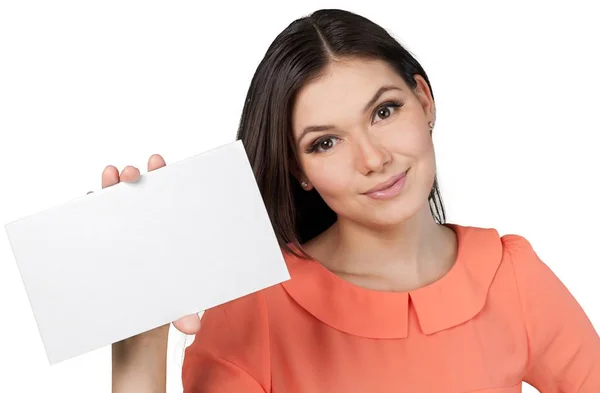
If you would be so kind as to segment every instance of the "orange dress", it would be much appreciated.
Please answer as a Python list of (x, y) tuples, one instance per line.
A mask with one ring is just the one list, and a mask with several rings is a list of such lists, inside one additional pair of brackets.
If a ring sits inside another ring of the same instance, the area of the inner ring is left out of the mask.
[(458, 234), (458, 253), (456, 263), (444, 277), (429, 285), (410, 292), (382, 292), (359, 287), (337, 276), (315, 261), (305, 261), (286, 254), (291, 280), (207, 310), (202, 319), (202, 328), (186, 351), (182, 374), (185, 393), (396, 393), (400, 392), (421, 393), (519, 393), (524, 380), (543, 393), (600, 393), (600, 338), (578, 303), (554, 274), (538, 257), (526, 239), (517, 235), (499, 236), (496, 230), (447, 224)]

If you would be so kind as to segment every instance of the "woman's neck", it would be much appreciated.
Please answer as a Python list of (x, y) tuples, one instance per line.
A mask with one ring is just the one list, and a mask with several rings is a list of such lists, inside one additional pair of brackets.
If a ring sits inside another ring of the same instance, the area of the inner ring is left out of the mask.
[[(345, 278), (353, 278), (358, 284), (376, 289), (399, 290), (413, 289), (435, 281), (447, 273), (453, 265), (456, 255), (456, 236), (450, 228), (436, 223), (431, 214), (427, 203), (419, 212), (398, 226), (385, 228), (369, 228), (352, 221), (341, 218), (328, 230), (306, 246), (307, 251), (328, 269)], [(371, 281), (365, 282), (366, 277)]]

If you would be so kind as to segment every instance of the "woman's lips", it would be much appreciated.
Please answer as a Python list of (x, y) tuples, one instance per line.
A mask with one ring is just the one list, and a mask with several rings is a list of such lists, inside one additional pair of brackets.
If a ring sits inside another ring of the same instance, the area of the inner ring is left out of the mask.
[(393, 177), (387, 181), (380, 184), (365, 193), (365, 195), (374, 199), (383, 200), (392, 198), (398, 195), (402, 190), (404, 186), (406, 179), (407, 170), (401, 174)]

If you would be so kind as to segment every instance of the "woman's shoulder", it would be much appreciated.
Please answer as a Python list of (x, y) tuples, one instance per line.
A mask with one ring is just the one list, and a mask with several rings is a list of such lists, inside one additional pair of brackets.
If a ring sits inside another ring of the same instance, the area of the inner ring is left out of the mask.
[(523, 235), (511, 232), (503, 234), (495, 227), (474, 226), (457, 224), (445, 224), (456, 232), (459, 245), (459, 248), (464, 248), (481, 252), (484, 251), (491, 251), (496, 253), (500, 252), (504, 254), (508, 253), (513, 254), (527, 254), (534, 250), (528, 239)]
[(477, 244), (477, 242), (470, 242), (471, 247), (484, 245), (488, 247), (492, 246), (500, 249), (501, 253), (502, 261), (510, 261), (514, 263), (527, 263), (538, 259), (534, 248), (529, 240), (525, 235), (512, 232), (501, 234), (497, 228), (475, 227), (461, 227), (476, 234), (475, 238), (479, 238), (479, 240), (488, 239), (482, 244)]
[(457, 264), (471, 277), (477, 277), (482, 284), (488, 289), (494, 282), (499, 283), (497, 275), (499, 271), (512, 270), (515, 274), (501, 275), (505, 279), (524, 277), (529, 278), (542, 270), (548, 270), (547, 266), (541, 261), (529, 240), (524, 235), (515, 233), (501, 233), (499, 229), (492, 227), (473, 226), (453, 224), (447, 224), (456, 232), (458, 244)]
[[(450, 225), (457, 232), (459, 241), (459, 255), (463, 258), (466, 265), (475, 270), (483, 269), (482, 265), (488, 265), (491, 270), (509, 269), (515, 273), (510, 275), (518, 281), (528, 281), (543, 280), (553, 275), (549, 267), (541, 260), (529, 239), (524, 235), (510, 232), (503, 234), (496, 228), (458, 225)], [(495, 267), (492, 269), (490, 265)]]

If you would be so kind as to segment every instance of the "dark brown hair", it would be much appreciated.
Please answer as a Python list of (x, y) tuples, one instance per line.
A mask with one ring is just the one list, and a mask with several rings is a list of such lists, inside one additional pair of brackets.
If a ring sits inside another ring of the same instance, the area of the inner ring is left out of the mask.
[[(333, 224), (337, 217), (315, 190), (306, 193), (291, 172), (296, 164), (296, 151), (291, 124), (291, 116), (296, 95), (301, 88), (318, 77), (332, 59), (351, 58), (380, 59), (387, 62), (404, 80), (410, 88), (416, 89), (415, 74), (421, 75), (431, 88), (427, 75), (417, 60), (384, 29), (366, 18), (344, 10), (324, 9), (294, 21), (278, 35), (268, 49), (254, 75), (249, 88), (241, 117), (237, 138), (243, 142), (277, 238), (282, 249), (298, 256), (305, 257), (301, 244), (319, 234)], [(429, 198), (431, 212), (438, 223), (445, 223), (445, 213), (436, 176)]]

